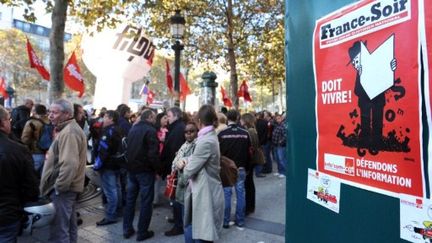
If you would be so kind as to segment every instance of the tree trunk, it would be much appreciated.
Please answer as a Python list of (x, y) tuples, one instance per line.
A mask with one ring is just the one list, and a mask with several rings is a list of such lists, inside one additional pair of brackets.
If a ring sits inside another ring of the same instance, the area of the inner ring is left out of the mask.
[(64, 90), (63, 68), (64, 60), (64, 42), (65, 24), (67, 16), (67, 10), (68, 4), (67, 0), (55, 0), (51, 20), (52, 18), (52, 26), (50, 36), (50, 78), (49, 99), (49, 103), (52, 103), (53, 101), (62, 97)]
[(232, 11), (233, 9), (232, 4), (232, 0), (228, 0), (227, 13), (227, 30), (228, 28), (227, 34), (228, 54), (228, 58), (230, 69), (230, 74), (231, 98), (234, 104), (235, 109), (239, 109), (239, 99), (237, 95), (238, 85), (238, 79), (236, 67), (235, 45), (233, 39), (233, 30)]

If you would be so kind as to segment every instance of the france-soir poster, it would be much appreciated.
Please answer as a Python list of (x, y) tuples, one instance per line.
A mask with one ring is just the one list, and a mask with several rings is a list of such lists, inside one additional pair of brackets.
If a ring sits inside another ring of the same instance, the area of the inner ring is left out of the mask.
[(401, 193), (422, 197), (424, 193), (424, 185), (421, 132), (421, 99), (419, 66), (420, 54), (418, 23), (418, 0), (365, 0), (353, 4), (332, 13), (316, 21), (313, 40), (313, 53), (316, 99), (317, 155), (317, 170), (339, 178), (346, 184), (396, 197)]

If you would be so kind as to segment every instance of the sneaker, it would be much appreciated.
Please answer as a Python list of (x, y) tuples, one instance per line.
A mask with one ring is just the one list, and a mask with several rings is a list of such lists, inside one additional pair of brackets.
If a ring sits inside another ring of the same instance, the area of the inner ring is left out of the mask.
[(279, 173), (275, 173), (272, 175), (276, 176), (279, 176)]
[(180, 235), (184, 233), (183, 229), (180, 228), (180, 229), (176, 227), (173, 227), (171, 230), (167, 231), (164, 233), (166, 237), (167, 236), (173, 236)]
[(223, 227), (223, 228), (228, 229), (230, 226), (228, 224), (224, 224)]
[(237, 229), (240, 230), (244, 230), (244, 224), (241, 224), (235, 223)]
[(244, 227), (242, 226), (236, 226), (237, 229), (241, 231), (245, 230), (244, 229)]
[(235, 222), (234, 221), (230, 221), (229, 224), (229, 226), (231, 226), (235, 225)]
[(96, 223), (98, 225), (96, 226), (101, 226), (113, 224), (117, 222), (116, 220), (109, 220), (105, 218), (101, 220)]
[(123, 233), (123, 237), (126, 239), (128, 239), (135, 234), (135, 230), (133, 229), (134, 228), (130, 229)]
[(137, 236), (136, 241), (143, 241), (147, 239), (152, 238), (154, 236), (154, 232), (152, 231), (147, 231), (145, 234)]
[(281, 174), (280, 175), (279, 173), (278, 178), (282, 179), (286, 177), (285, 175)]
[(262, 173), (259, 173), (255, 175), (257, 176), (255, 177), (259, 178), (266, 177), (266, 175)]

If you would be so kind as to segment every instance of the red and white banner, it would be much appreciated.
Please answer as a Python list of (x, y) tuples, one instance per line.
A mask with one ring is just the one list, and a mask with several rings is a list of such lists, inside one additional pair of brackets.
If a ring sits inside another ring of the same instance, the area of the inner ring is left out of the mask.
[(30, 66), (31, 68), (35, 68), (42, 77), (44, 79), (48, 81), (50, 80), (50, 75), (49, 73), (44, 66), (42, 62), (36, 54), (30, 43), (28, 39), (27, 40), (27, 51), (29, 58)]
[(84, 80), (79, 67), (76, 59), (75, 52), (73, 52), (68, 62), (64, 68), (64, 76), (65, 84), (71, 89), (79, 92), (78, 97), (82, 97), (83, 94), (85, 90), (85, 87)]
[(342, 179), (346, 184), (397, 197), (398, 192), (420, 197), (424, 195), (424, 186), (421, 133), (421, 108), (419, 67), (418, 0), (379, 0), (375, 1), (365, 0), (351, 5), (322, 18), (317, 21), (314, 34), (313, 47), (316, 94), (317, 142), (317, 170)]

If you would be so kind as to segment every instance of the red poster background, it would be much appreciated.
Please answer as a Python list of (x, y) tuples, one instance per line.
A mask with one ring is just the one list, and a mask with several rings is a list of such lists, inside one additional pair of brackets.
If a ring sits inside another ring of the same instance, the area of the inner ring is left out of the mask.
[[(425, 28), (426, 34), (425, 32), (427, 47), (428, 70), (429, 76), (429, 89), (430, 87), (429, 93), (431, 96), (432, 92), (432, 86), (430, 82), (432, 81), (432, 1), (428, 0), (424, 0), (424, 6), (425, 24)], [(430, 104), (432, 104), (432, 101), (430, 101)]]
[[(419, 90), (419, 54), (418, 19), (418, 4), (416, 0), (409, 0), (411, 4), (411, 19), (407, 21), (370, 33), (362, 35), (330, 47), (320, 49), (320, 31), (322, 25), (362, 7), (366, 5), (372, 1), (364, 1), (317, 21), (314, 37), (314, 59), (316, 94), (317, 137), (317, 167), (319, 171), (338, 177), (355, 186), (394, 196), (398, 193), (403, 193), (423, 197), (423, 187), (421, 144), (421, 132)], [(393, 84), (398, 88), (385, 90), (385, 102), (383, 124), (381, 148), (368, 148), (359, 138), (360, 128), (360, 110), (357, 96), (354, 92), (357, 71), (350, 62), (349, 50), (355, 41), (365, 42), (368, 49), (371, 53), (394, 33), (394, 55), (397, 61), (397, 67), (394, 74), (394, 79), (401, 82)], [(323, 90), (323, 82), (341, 79), (336, 86), (335, 92), (344, 92), (346, 102), (329, 104), (324, 104), (322, 95), (330, 92)], [(340, 156), (342, 163), (329, 165), (325, 163), (324, 154)], [(329, 170), (329, 166), (337, 167), (339, 171)]]

